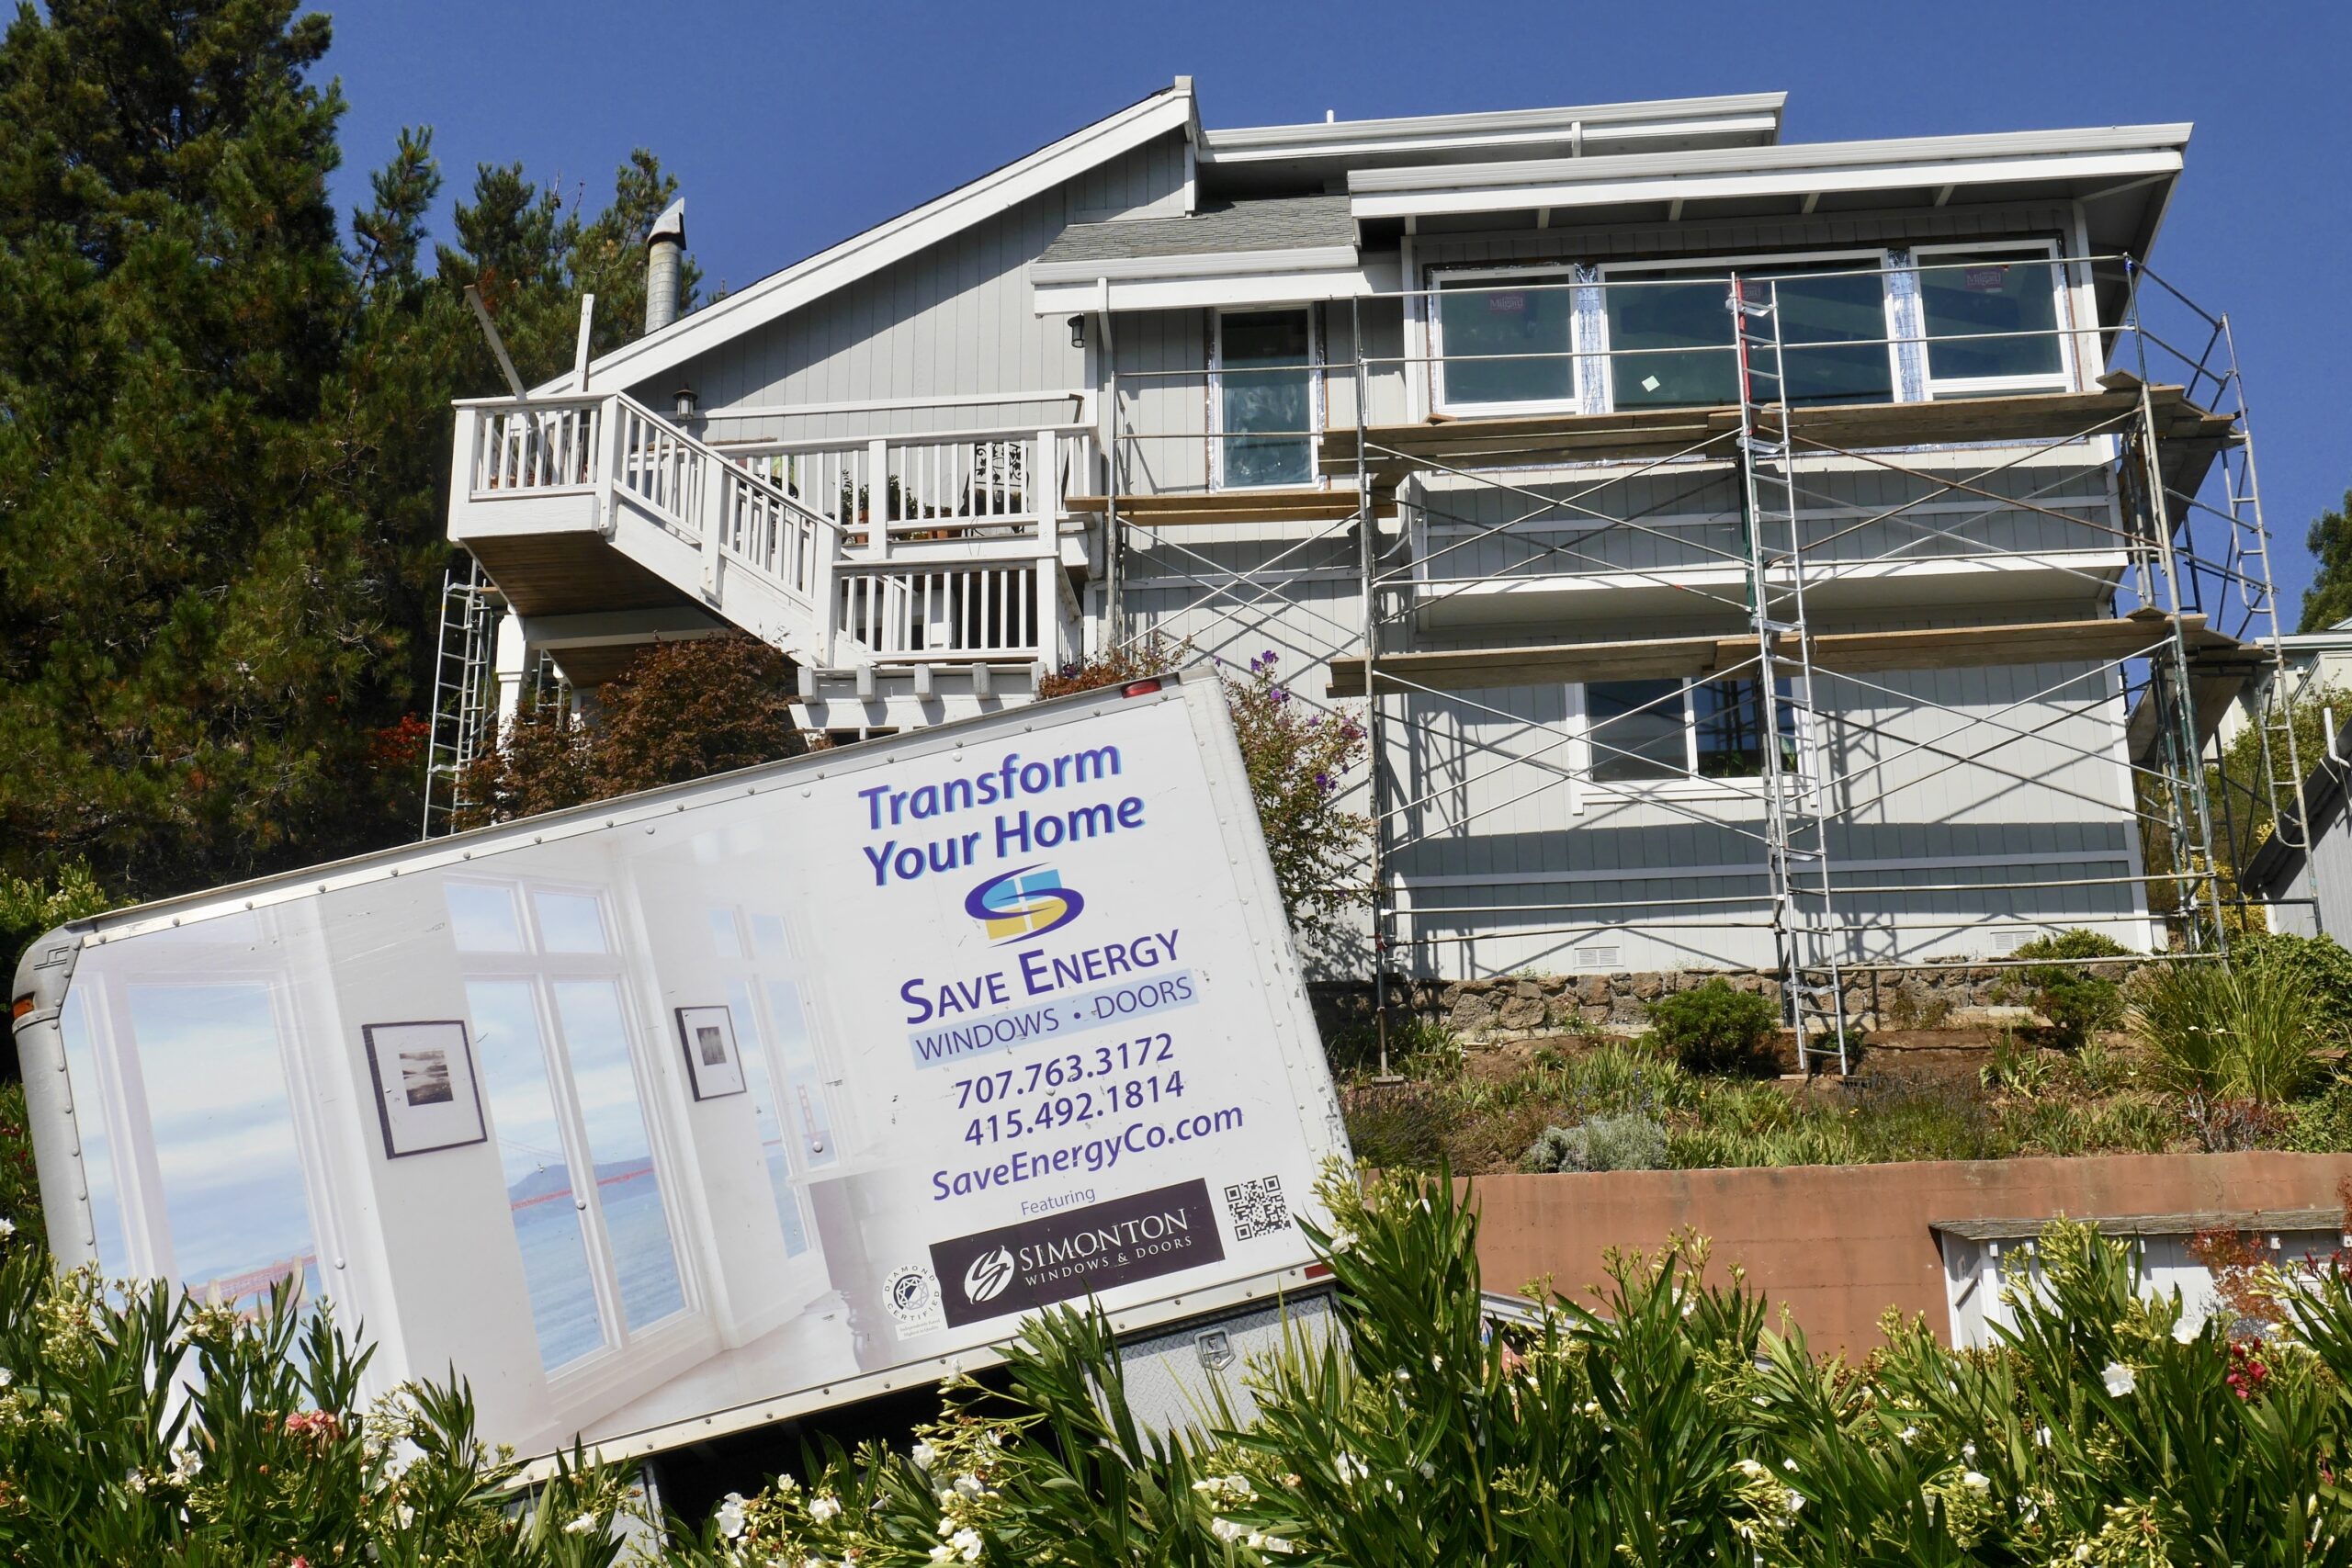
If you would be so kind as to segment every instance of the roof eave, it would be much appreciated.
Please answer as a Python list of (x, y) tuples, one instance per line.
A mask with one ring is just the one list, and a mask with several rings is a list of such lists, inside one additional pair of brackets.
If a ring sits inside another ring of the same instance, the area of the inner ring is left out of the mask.
[[(660, 374), (871, 274), (1158, 136), (1186, 129), (1194, 122), (1194, 99), (1188, 77), (932, 201), (859, 233), (592, 362), (591, 384), (633, 384)], [(569, 371), (533, 389), (535, 395), (553, 395), (573, 388)]]

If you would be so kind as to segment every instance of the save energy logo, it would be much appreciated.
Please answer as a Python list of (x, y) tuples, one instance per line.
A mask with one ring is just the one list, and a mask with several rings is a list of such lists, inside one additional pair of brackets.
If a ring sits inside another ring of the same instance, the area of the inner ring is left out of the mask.
[(997, 876), (973, 888), (965, 900), (966, 912), (979, 922), (991, 942), (999, 943), (1054, 931), (1076, 919), (1085, 907), (1081, 894), (1063, 886), (1057, 870), (1035, 864)]

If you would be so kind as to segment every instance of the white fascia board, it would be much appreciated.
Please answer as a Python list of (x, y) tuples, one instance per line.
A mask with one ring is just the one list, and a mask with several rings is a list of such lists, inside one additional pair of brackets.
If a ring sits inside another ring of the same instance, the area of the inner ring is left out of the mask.
[[(593, 362), (590, 385), (629, 385), (675, 367), (1018, 205), (1162, 134), (1185, 129), (1193, 119), (1193, 100), (1189, 86), (1168, 88), (1016, 162), (825, 250)], [(535, 394), (558, 392), (572, 385), (569, 372), (533, 389)]]
[(1804, 169), (1938, 167), (1962, 164), (2090, 153), (2168, 152), (2177, 160), (2193, 129), (2186, 122), (2138, 126), (1795, 144), (1757, 149), (1717, 149), (1532, 161), (1356, 170), (1349, 174), (1350, 193), (1358, 196), (1422, 190), (1450, 192), (1486, 186), (1508, 187), (1709, 175), (1755, 175)]
[(1156, 278), (1108, 283), (1107, 304), (1103, 287), (1095, 281), (1035, 285), (1033, 311), (1038, 315), (1146, 310), (1283, 304), (1363, 298), (1397, 290), (1400, 277), (1392, 257), (1386, 262), (1327, 270), (1246, 274), (1182, 278)]
[(1351, 198), (1351, 214), (1359, 220), (1544, 209), (1569, 209), (1623, 203), (1785, 195), (1790, 196), (2087, 178), (2122, 178), (2178, 174), (2184, 162), (2177, 150), (1950, 162), (1828, 166), (1731, 174), (1655, 175), (1642, 177), (1361, 195)]
[(1202, 135), (1201, 152), (1204, 163), (1232, 164), (1296, 158), (1558, 141), (1579, 132), (1587, 139), (1626, 140), (1709, 132), (1777, 136), (1786, 94), (1770, 93), (1521, 110), (1211, 130)]
[(1114, 258), (1031, 264), (1027, 273), (1033, 285), (1091, 284), (1100, 279), (1121, 280), (1222, 276), (1265, 273), (1311, 271), (1354, 266), (1358, 253), (1353, 245), (1341, 245)]

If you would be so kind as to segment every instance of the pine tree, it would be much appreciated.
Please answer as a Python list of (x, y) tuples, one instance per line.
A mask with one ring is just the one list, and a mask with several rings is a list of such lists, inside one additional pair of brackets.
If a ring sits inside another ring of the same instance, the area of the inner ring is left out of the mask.
[(598, 292), (594, 348), (625, 343), (642, 324), (642, 239), (676, 184), (641, 150), (619, 171), (611, 205), (596, 214), (526, 181), (518, 166), (484, 166), (456, 216), (456, 244), (429, 248), (425, 220), (442, 187), (428, 130), (403, 131), (344, 240), (326, 193), (343, 100), (316, 79), (331, 28), (289, 0), (56, 0), (44, 14), (23, 7), (0, 42), (0, 874), (42, 880), (80, 861), (117, 895), (153, 896), (395, 842), (413, 830), (437, 592), (453, 554), (445, 538), (451, 399), (503, 390), (461, 288), (479, 281), (525, 374), (540, 380), (571, 367), (581, 292)]
[(383, 710), (398, 680), (403, 630), (388, 623), (361, 516), (347, 504), (317, 433), (321, 388), (340, 359), (355, 294), (326, 195), (341, 97), (306, 79), (329, 43), (325, 17), (293, 16), (293, 0), (56, 0), (46, 18), (26, 6), (0, 42), (0, 816), (9, 869), (33, 869), (86, 854), (108, 886), (139, 892), (345, 850), (368, 815), (352, 787), (368, 776), (366, 716)]

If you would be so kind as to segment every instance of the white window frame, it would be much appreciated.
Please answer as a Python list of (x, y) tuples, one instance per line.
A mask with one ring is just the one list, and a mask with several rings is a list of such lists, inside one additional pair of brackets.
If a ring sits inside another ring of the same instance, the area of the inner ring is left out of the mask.
[(1208, 468), (1211, 491), (1227, 491), (1224, 446), (1228, 435), (1248, 437), (1252, 432), (1227, 432), (1223, 426), (1224, 318), (1228, 314), (1260, 314), (1294, 310), (1305, 313), (1307, 326), (1308, 449), (1308, 480), (1295, 485), (1238, 487), (1247, 491), (1293, 491), (1329, 489), (1329, 479), (1319, 473), (1322, 435), (1326, 429), (1325, 349), (1318, 311), (1313, 302), (1278, 302), (1213, 308), (1210, 312), (1210, 344), (1206, 419), (1209, 434)]
[[(616, 902), (608, 887), (552, 878), (452, 875), (446, 882), (499, 888), (514, 901), (524, 946), (519, 952), (457, 948), (459, 979), (520, 980), (529, 985), (541, 1034), (540, 1044), (565, 1157), (574, 1182), (587, 1170), (593, 1203), (582, 1207), (583, 1248), (605, 1335), (602, 1346), (543, 1373), (551, 1396), (561, 1404), (660, 1356), (706, 1326), (706, 1299), (690, 1228), (680, 1201), (684, 1165), (669, 1137), (666, 1118), (660, 1113), (661, 1088), (649, 1069), (641, 1009), (623, 955)], [(628, 1033), (632, 1077), (656, 1170), (681, 1288), (681, 1310), (644, 1326), (631, 1326), (619, 1292), (620, 1274), (594, 1175), (596, 1167), (552, 984), (560, 979), (610, 979)], [(594, 898), (603, 925), (607, 950), (600, 953), (550, 953), (546, 946), (534, 895), (542, 891)]]
[[(1583, 399), (1576, 389), (1583, 385), (1582, 363), (1590, 350), (1579, 327), (1575, 291), (1579, 285), (1574, 261), (1564, 260), (1508, 265), (1438, 266), (1430, 269), (1430, 304), (1427, 313), (1432, 407), (1436, 412), (1453, 416), (1503, 416), (1535, 413), (1571, 413), (1583, 412)], [(1447, 282), (1495, 279), (1524, 282), (1534, 288), (1549, 287), (1555, 277), (1569, 301), (1568, 378), (1572, 390), (1567, 400), (1527, 400), (1476, 402), (1452, 400), (1446, 389), (1442, 301)]]
[[(1739, 777), (1706, 777), (1698, 773), (1698, 728), (1690, 695), (1692, 686), (1727, 680), (1753, 680), (1753, 675), (1679, 676), (1684, 760), (1684, 774), (1667, 779), (1604, 780), (1595, 773), (1601, 758), (1593, 736), (1599, 723), (1590, 715), (1586, 682), (1573, 683), (1567, 689), (1567, 712), (1574, 740), (1578, 784), (1597, 793), (1623, 798), (1729, 799), (1761, 796), (1766, 774)], [(1812, 726), (1806, 709), (1797, 706), (1792, 738), (1798, 784), (1811, 788)], [(1796, 700), (1793, 693), (1774, 705), (1793, 705)]]
[[(1855, 272), (1875, 270), (1883, 275), (1892, 267), (1888, 247), (1843, 248), (1782, 253), (1758, 253), (1731, 256), (1709, 255), (1601, 263), (1599, 268), (1603, 305), (1596, 319), (1600, 341), (1594, 350), (1603, 367), (1598, 382), (1610, 411), (1614, 409), (1614, 382), (1605, 289), (1611, 281), (1627, 274), (1698, 271), (1720, 266), (1727, 273), (1756, 265), (1777, 267), (1827, 262), (1848, 262)], [(1893, 291), (1883, 287), (1883, 318), (1890, 381), (1890, 401), (1903, 401), (1904, 380), (1900, 347), (1905, 334)]]
[(1913, 307), (1918, 313), (1905, 333), (1920, 344), (1922, 380), (1928, 400), (2005, 392), (2070, 391), (2080, 389), (2071, 293), (2066, 281), (2067, 261), (2056, 239), (2025, 239), (1922, 243), (1910, 246), (1913, 270), (1923, 271), (1952, 265), (1931, 260), (1936, 255), (1998, 256), (2006, 253), (2018, 253), (2026, 262), (2047, 261), (2053, 299), (2053, 331), (2060, 348), (2060, 369), (2054, 373), (2025, 377), (1936, 378), (1932, 367), (1932, 344), (1927, 333), (1924, 293), (1913, 290)]

